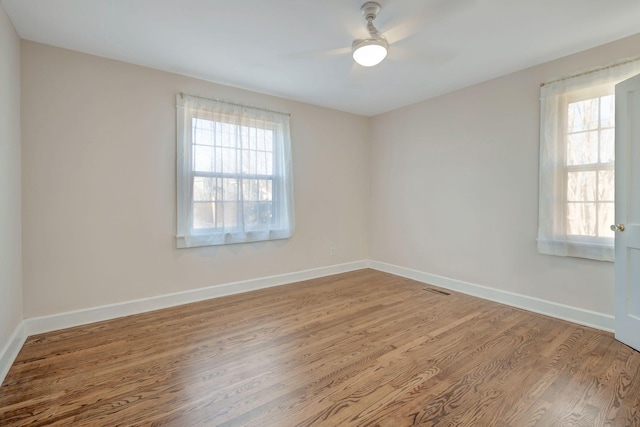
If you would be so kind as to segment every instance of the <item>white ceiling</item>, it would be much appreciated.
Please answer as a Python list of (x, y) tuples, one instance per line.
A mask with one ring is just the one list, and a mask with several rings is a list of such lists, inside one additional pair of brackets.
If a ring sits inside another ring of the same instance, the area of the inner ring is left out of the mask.
[(640, 0), (379, 0), (383, 8), (375, 23), (391, 43), (388, 59), (376, 67), (366, 68), (356, 65), (349, 54), (352, 39), (367, 36), (365, 22), (359, 10), (363, 0), (0, 0), (21, 38), (199, 78), (211, 81), (368, 116), (381, 113), (640, 32)]

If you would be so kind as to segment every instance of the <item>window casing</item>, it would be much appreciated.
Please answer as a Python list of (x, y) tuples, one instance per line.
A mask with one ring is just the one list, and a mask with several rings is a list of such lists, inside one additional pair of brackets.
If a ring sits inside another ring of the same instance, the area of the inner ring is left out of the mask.
[(178, 154), (177, 158), (178, 206), (177, 247), (184, 247), (226, 244), (289, 238), (294, 228), (289, 119), (288, 115), (180, 94), (177, 98), (177, 126)]

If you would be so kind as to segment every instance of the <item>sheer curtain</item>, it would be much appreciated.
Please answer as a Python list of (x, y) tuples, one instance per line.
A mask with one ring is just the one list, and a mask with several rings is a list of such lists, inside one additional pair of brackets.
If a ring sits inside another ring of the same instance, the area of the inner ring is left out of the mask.
[(178, 208), (177, 247), (216, 245), (288, 238), (292, 235), (294, 224), (293, 193), (289, 115), (281, 113), (192, 96), (179, 94), (177, 98), (177, 181), (178, 187), (177, 196)]
[(613, 166), (614, 162), (615, 84), (640, 72), (640, 60), (630, 59), (544, 84), (541, 91), (540, 165), (538, 251), (543, 254), (580, 257), (604, 261), (614, 261), (613, 235), (608, 226), (614, 223), (614, 191)]

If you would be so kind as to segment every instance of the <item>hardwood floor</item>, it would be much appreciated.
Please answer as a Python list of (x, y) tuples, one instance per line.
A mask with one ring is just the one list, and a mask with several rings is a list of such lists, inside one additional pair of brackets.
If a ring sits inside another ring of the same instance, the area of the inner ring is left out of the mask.
[(298, 426), (317, 425), (408, 426), (412, 425), (517, 427), (534, 426), (640, 426), (640, 354), (614, 340), (611, 334), (457, 293), (446, 294), (418, 282), (370, 270), (361, 271), (212, 300), (30, 337), (0, 389), (0, 426), (141, 426)]

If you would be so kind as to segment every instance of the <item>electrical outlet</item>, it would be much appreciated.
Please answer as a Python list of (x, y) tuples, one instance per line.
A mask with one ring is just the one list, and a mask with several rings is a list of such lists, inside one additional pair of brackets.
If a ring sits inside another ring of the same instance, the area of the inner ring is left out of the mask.
[(335, 256), (335, 249), (336, 248), (332, 247), (330, 249), (330, 254), (331, 256)]

